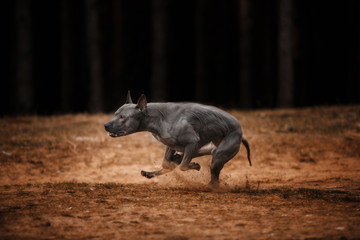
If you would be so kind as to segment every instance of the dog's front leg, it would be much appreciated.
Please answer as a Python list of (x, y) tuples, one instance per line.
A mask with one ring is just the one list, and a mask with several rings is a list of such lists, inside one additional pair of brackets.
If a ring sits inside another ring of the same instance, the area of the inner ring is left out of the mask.
[(165, 153), (162, 165), (163, 169), (155, 171), (141, 171), (141, 175), (145, 177), (150, 178), (164, 174), (165, 174), (171, 171), (177, 167), (180, 163), (182, 158), (182, 156), (174, 153), (176, 153), (176, 151), (171, 149), (172, 148), (167, 147)]
[(200, 165), (197, 163), (191, 163), (192, 158), (198, 151), (198, 149), (197, 144), (190, 144), (185, 147), (184, 155), (181, 163), (180, 166), (179, 164), (180, 170), (185, 171), (190, 169), (194, 169), (198, 171), (200, 170)]
[(178, 166), (181, 163), (182, 159), (183, 156), (179, 154), (176, 154), (176, 151), (168, 147), (167, 146), (165, 153), (163, 161), (162, 166), (164, 169), (168, 169), (172, 170)]

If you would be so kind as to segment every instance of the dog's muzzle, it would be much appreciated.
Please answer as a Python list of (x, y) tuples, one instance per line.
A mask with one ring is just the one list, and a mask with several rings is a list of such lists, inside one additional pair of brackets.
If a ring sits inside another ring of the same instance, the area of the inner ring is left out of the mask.
[(109, 136), (112, 137), (119, 137), (127, 134), (126, 133), (125, 131), (115, 132), (117, 133), (113, 132), (113, 130), (111, 126), (111, 122), (110, 122), (108, 123), (107, 123), (104, 125), (105, 129), (108, 133)]

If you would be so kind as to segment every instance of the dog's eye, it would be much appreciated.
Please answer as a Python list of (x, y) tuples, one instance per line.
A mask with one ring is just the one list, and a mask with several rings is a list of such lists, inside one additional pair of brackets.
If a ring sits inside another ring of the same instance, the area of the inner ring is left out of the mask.
[(124, 115), (120, 115), (120, 118), (119, 116), (120, 120), (124, 120), (125, 119)]

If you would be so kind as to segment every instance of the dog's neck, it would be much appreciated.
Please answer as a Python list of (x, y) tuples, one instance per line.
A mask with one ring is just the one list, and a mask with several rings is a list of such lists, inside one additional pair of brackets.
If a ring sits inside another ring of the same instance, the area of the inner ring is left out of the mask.
[(148, 104), (148, 105), (144, 113), (141, 124), (139, 128), (139, 131), (147, 131), (159, 136), (162, 134), (163, 130), (163, 122), (166, 116), (166, 112), (157, 105), (152, 104)]

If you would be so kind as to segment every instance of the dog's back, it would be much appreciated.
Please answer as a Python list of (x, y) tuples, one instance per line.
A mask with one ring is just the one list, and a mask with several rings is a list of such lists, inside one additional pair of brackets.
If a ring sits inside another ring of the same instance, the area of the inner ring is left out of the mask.
[(211, 106), (195, 103), (148, 103), (148, 111), (157, 114), (161, 114), (164, 122), (168, 122), (172, 129), (176, 131), (182, 131), (191, 126), (198, 135), (203, 143), (212, 142), (216, 144), (221, 141), (222, 138), (231, 132), (238, 131), (241, 135), (241, 126), (236, 118), (228, 113), (218, 108)]

